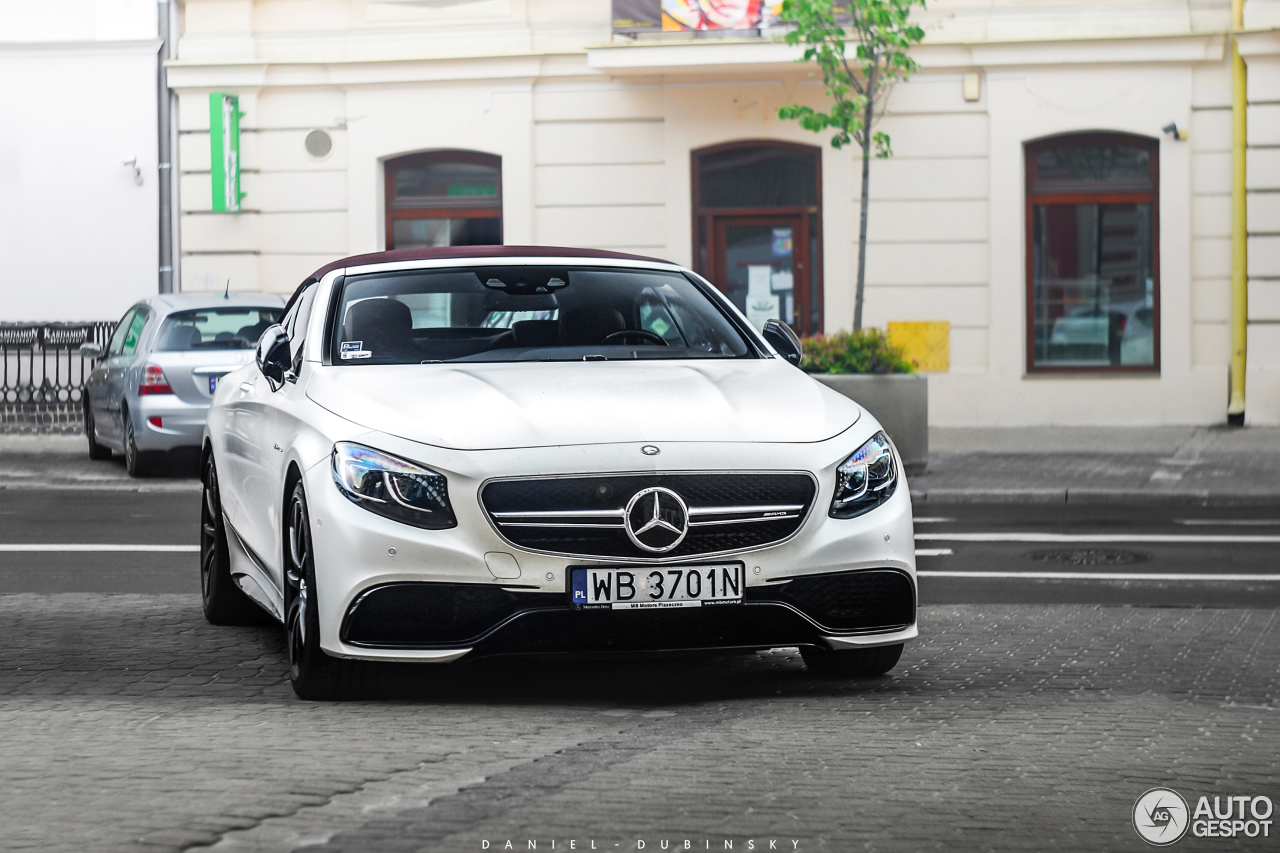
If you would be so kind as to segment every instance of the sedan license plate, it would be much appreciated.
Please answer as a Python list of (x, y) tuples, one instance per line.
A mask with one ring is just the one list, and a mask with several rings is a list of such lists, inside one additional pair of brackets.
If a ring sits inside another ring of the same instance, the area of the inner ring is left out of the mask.
[(570, 601), (575, 607), (593, 609), (658, 609), (736, 604), (742, 603), (745, 580), (745, 570), (743, 564), (728, 563), (706, 565), (635, 567), (571, 567), (570, 572)]
[(218, 382), (221, 377), (218, 375), (209, 375), (209, 391), (212, 395), (216, 390)]

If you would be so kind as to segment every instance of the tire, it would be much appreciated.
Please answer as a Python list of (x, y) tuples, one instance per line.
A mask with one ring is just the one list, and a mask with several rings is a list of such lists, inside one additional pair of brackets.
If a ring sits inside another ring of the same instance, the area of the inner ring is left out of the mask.
[(828, 649), (804, 648), (801, 653), (808, 669), (816, 675), (826, 677), (863, 678), (884, 675), (896, 666), (904, 649), (904, 643), (871, 648), (833, 651)]
[(137, 447), (132, 417), (126, 408), (122, 410), (124, 425), (124, 438), (123, 442), (126, 470), (131, 477), (140, 478), (147, 477), (151, 472), (152, 466), (149, 460)]
[(355, 693), (356, 679), (360, 668), (358, 663), (330, 656), (321, 649), (314, 556), (304, 487), (299, 481), (290, 495), (285, 518), (285, 616), (286, 644), (292, 689), (300, 699), (318, 701), (334, 701), (351, 697)]
[(220, 495), (214, 458), (211, 452), (205, 461), (201, 507), (200, 562), (202, 602), (204, 614), (208, 622), (217, 625), (245, 625), (262, 624), (267, 616), (234, 582), (231, 577), (228, 541), (220, 503)]
[(110, 448), (99, 443), (96, 439), (96, 422), (92, 413), (92, 408), (86, 391), (84, 399), (84, 426), (87, 439), (89, 459), (94, 460), (108, 460), (113, 456)]

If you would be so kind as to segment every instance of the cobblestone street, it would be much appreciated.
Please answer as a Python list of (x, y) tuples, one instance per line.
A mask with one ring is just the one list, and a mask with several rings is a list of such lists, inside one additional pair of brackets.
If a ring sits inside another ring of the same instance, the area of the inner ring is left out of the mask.
[[(1133, 802), (1146, 788), (1167, 784), (1187, 797), (1258, 794), (1280, 799), (1274, 760), (1280, 751), (1280, 619), (1274, 611), (1161, 609), (1085, 606), (936, 606), (921, 609), (921, 635), (889, 678), (858, 682), (816, 680), (793, 652), (666, 662), (479, 664), (453, 671), (424, 667), (391, 674), (401, 686), (369, 701), (336, 705), (299, 703), (289, 691), (279, 630), (214, 628), (203, 621), (195, 595), (16, 595), (0, 596), (0, 614), (11, 640), (0, 653), (0, 718), (5, 734), (0, 774), (3, 849), (287, 851), (318, 843), (324, 851), (505, 849), (552, 849), (655, 849), (670, 848), (750, 849), (851, 850), (1145, 849), (1129, 824)], [(1188, 838), (1179, 849), (1272, 849), (1279, 841)]]

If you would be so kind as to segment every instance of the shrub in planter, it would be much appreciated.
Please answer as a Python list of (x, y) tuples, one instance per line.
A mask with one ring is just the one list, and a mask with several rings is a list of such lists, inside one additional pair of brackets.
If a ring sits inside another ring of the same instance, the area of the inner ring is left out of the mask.
[(887, 334), (877, 329), (870, 328), (851, 333), (842, 331), (831, 335), (819, 335), (803, 338), (802, 342), (805, 359), (801, 368), (807, 372), (818, 374), (870, 374), (915, 373), (915, 364), (908, 360), (900, 348), (890, 343)]

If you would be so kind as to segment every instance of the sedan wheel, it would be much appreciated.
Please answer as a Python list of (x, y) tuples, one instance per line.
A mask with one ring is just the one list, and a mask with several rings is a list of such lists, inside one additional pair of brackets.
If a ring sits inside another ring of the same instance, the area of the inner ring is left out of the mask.
[(201, 508), (200, 562), (202, 601), (204, 614), (210, 623), (220, 625), (263, 624), (265, 613), (233, 582), (230, 571), (230, 558), (224, 519), (222, 515), (216, 469), (212, 452), (205, 461)]
[(899, 660), (904, 649), (904, 643), (888, 646), (860, 649), (834, 651), (829, 649), (803, 648), (801, 653), (808, 669), (816, 675), (827, 677), (842, 677), (851, 678), (880, 676), (892, 670)]
[(319, 637), (320, 631), (316, 600), (315, 563), (305, 495), (302, 484), (297, 483), (290, 498), (287, 516), (286, 541), (286, 642), (292, 687), (299, 698), (311, 700), (337, 700), (352, 694), (359, 664), (329, 656), (320, 648)]
[(147, 476), (150, 472), (150, 465), (137, 448), (132, 417), (126, 409), (123, 416), (125, 426), (124, 451), (126, 470), (130, 476), (139, 478)]
[(110, 448), (99, 443), (96, 436), (96, 422), (92, 413), (92, 409), (86, 392), (85, 399), (85, 411), (84, 415), (85, 429), (88, 445), (88, 455), (91, 460), (106, 460), (111, 458), (112, 452)]

